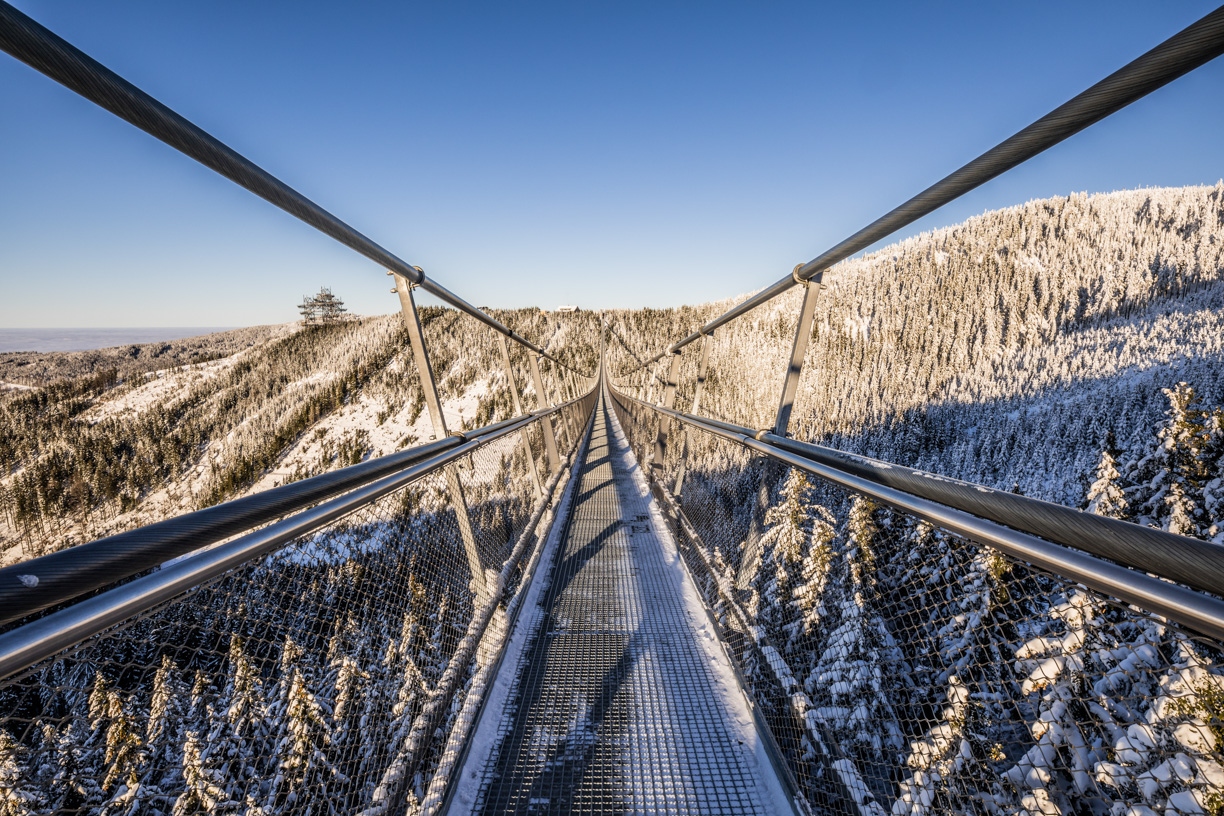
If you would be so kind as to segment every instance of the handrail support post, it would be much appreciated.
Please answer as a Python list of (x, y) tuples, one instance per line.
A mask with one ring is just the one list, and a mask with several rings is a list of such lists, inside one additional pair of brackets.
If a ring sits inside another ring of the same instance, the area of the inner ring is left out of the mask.
[(804, 284), (804, 293), (788, 366), (785, 372), (780, 400), (773, 431), (778, 436), (786, 436), (797, 392), (803, 365), (810, 340), (815, 314), (815, 307), (819, 291), (822, 287), (821, 280), (822, 273), (818, 273), (812, 280)]
[[(436, 382), (429, 359), (419, 314), (412, 291), (416, 287), (401, 275), (389, 272), (393, 276), (422, 389), (436, 440), (446, 439), (448, 433)], [(445, 469), (448, 488), (472, 578), (471, 587), (479, 602), (488, 597), (489, 590), (484, 569), (477, 546), (462, 485), (455, 465), (448, 465)]]
[[(546, 456), (549, 465), (550, 473), (555, 473), (560, 467), (560, 461), (551, 416), (541, 418), (541, 427)], [(548, 397), (545, 392), (537, 355), (529, 353), (528, 356), (533, 388), (535, 392), (538, 408), (542, 410), (550, 406)]]
[[(552, 388), (547, 396), (552, 405), (557, 406), (563, 404), (565, 400), (555, 362), (550, 368)], [(557, 429), (567, 450), (573, 446), (574, 432), (570, 425), (569, 419), (565, 412), (561, 411), (558, 415)], [(555, 398), (552, 396), (555, 391)]]
[[(702, 338), (693, 403), (690, 413), (698, 416), (700, 409), (700, 401), (707, 374), (710, 350), (712, 343), (713, 334), (705, 334)], [(677, 497), (681, 496), (686, 471), (687, 461), (692, 433), (689, 427), (685, 425), (683, 446), (680, 456), (677, 475), (672, 494)]]
[[(651, 465), (652, 473), (661, 477), (663, 473), (666, 461), (668, 437), (673, 419), (665, 416), (660, 418)], [(662, 405), (669, 410), (673, 408), (678, 383), (681, 360), (681, 351), (677, 350), (672, 355), (670, 364), (667, 371), (666, 379), (663, 384)]]

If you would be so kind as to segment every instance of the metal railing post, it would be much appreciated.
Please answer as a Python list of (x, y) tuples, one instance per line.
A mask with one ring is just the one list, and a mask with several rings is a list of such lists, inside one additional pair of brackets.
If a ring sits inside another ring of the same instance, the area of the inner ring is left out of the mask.
[(650, 366), (650, 374), (646, 390), (646, 394), (643, 400), (649, 403), (653, 403), (653, 398), (654, 386), (657, 379), (657, 373), (658, 363), (656, 362)]
[[(504, 335), (498, 334), (498, 338), (504, 365), (508, 386), (512, 396), (512, 403), (515, 416), (520, 416), (524, 413), (520, 396), (510, 357), (507, 339)], [(530, 444), (525, 432), (520, 434), (520, 444), (526, 458), (537, 498), (541, 497), (544, 492)]]
[[(448, 435), (439, 395), (429, 359), (419, 315), (412, 292), (415, 285), (399, 274), (389, 272), (395, 279), (395, 292), (398, 294), (424, 396), (436, 439), (445, 439)], [(447, 482), (466, 556), (472, 576), (472, 590), (477, 597), (482, 600), (488, 596), (489, 589), (471, 523), (465, 497), (456, 467), (451, 465), (445, 468)]]
[[(545, 451), (551, 473), (556, 473), (560, 466), (560, 460), (552, 423), (552, 416), (542, 418), (541, 425)], [(549, 402), (545, 392), (537, 355), (528, 353), (533, 388), (536, 394), (538, 408), (543, 409), (549, 406)]]
[[(652, 473), (661, 477), (665, 466), (668, 437), (672, 421), (670, 417), (661, 417), (654, 447), (654, 451), (651, 465)], [(672, 356), (663, 388), (662, 400), (663, 406), (669, 410), (673, 408), (678, 381), (681, 361), (681, 352), (677, 351)]]
[(805, 284), (803, 298), (788, 367), (785, 372), (783, 386), (773, 432), (779, 436), (786, 436), (789, 423), (807, 349), (809, 345), (818, 293), (822, 286), (820, 282), (823, 272)]
[[(707, 374), (710, 350), (713, 334), (703, 336), (701, 346), (693, 404), (690, 413), (696, 415), (700, 413), (700, 401)], [(687, 459), (692, 431), (686, 426), (684, 430), (684, 441), (679, 463), (679, 468), (673, 491), (673, 495), (680, 497), (686, 472)]]
[[(557, 428), (562, 442), (567, 450), (573, 446), (573, 432), (565, 412), (561, 412), (558, 416)], [(552, 378), (552, 388), (548, 393), (547, 398), (552, 405), (561, 405), (564, 401), (564, 397), (561, 391), (556, 373), (556, 366), (554, 365), (551, 370)], [(555, 390), (555, 398), (552, 394)]]

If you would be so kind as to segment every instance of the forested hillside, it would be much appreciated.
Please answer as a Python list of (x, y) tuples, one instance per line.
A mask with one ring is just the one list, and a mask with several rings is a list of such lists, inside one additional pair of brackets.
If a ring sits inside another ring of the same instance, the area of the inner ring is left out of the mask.
[[(722, 617), (726, 597), (751, 616), (743, 635), (763, 657), (745, 666), (750, 684), (774, 677), (786, 693), (760, 702), (767, 716), (791, 710), (838, 749), (832, 772), (800, 782), (815, 802), (863, 793), (861, 813), (1139, 814), (1220, 812), (1224, 805), (1224, 681), (1216, 651), (1172, 627), (838, 489), (780, 469), (758, 508), (763, 469), (739, 446), (695, 438), (683, 500), (713, 563), (701, 587)], [(1224, 543), (1224, 185), (1055, 198), (991, 213), (840, 265), (827, 275), (790, 432), (800, 437)], [(267, 558), (6, 688), (0, 702), (24, 728), (0, 732), (0, 787), (11, 812), (176, 813), (288, 812), (301, 790), (323, 791), (346, 812), (373, 802), (373, 781), (396, 772), (395, 752), (439, 682), (475, 604), (442, 480), (434, 478)], [(432, 433), (398, 314), (316, 327), (268, 327), (177, 351), (133, 347), (41, 364), (34, 387), (0, 393), (0, 548), (6, 563), (426, 441)], [(701, 412), (758, 428), (771, 425), (800, 300), (795, 291), (717, 332)], [(472, 428), (510, 415), (512, 405), (493, 333), (449, 309), (422, 309), (427, 342), (451, 426)], [(527, 479), (492, 445), (464, 477), (473, 514), (500, 559), (531, 504)], [(611, 312), (610, 371), (623, 372), (730, 305), (725, 302), (678, 309)], [(583, 371), (597, 365), (599, 316), (519, 310), (492, 314)], [(684, 352), (678, 407), (692, 406), (698, 346)], [(321, 598), (340, 613), (324, 621), (301, 613), (293, 598)], [(626, 423), (639, 451), (653, 446), (653, 425)], [(513, 350), (520, 388), (527, 385), (525, 356)], [(811, 738), (798, 736), (808, 761), (817, 755)], [(420, 799), (425, 774), (410, 783)], [(22, 361), (0, 358), (0, 372)]]
[[(1224, 400), (1224, 187), (1217, 186), (1142, 190), (1041, 200), (978, 216), (958, 226), (926, 233), (836, 267), (826, 274), (791, 428), (791, 435), (1080, 507), (1110, 432), (1123, 459), (1143, 457), (1170, 402), (1162, 391), (1186, 381), (1207, 409)], [(757, 428), (771, 426), (801, 297), (797, 289), (717, 331), (702, 412)], [(728, 301), (692, 308), (611, 313), (614, 326), (641, 359), (652, 355), (732, 304)], [(677, 405), (691, 405), (698, 353), (696, 343), (685, 352)], [(612, 343), (614, 373), (637, 365), (618, 344)]]
[[(1107, 441), (1123, 472), (1147, 454), (1169, 401), (1162, 391), (1185, 381), (1207, 411), (1224, 401), (1224, 185), (1052, 198), (992, 212), (839, 265), (827, 275), (791, 428), (793, 435), (1069, 504), (1082, 505)], [(399, 318), (391, 316), (309, 329), (269, 327), (164, 344), (60, 355), (0, 355), (4, 377), (40, 387), (0, 393), (0, 544), (7, 562), (403, 447), (430, 437)], [(721, 329), (714, 338), (703, 411), (754, 427), (769, 426), (798, 308), (797, 290)], [(447, 309), (423, 310), (438, 379), (456, 420), (482, 424), (511, 410), (491, 333)], [(611, 323), (639, 357), (646, 357), (727, 307), (728, 301), (691, 307), (610, 312)], [(595, 365), (595, 315), (558, 315), (525, 310), (497, 314), (587, 369)], [(678, 405), (691, 404), (697, 354), (696, 343), (685, 352)], [(620, 343), (610, 344), (613, 372), (634, 364)]]
[[(794, 470), (766, 465), (735, 444), (692, 431), (681, 503), (696, 532), (685, 554), (709, 603), (725, 625), (763, 712), (799, 763), (798, 781), (810, 801), (838, 812), (906, 816), (960, 813), (1042, 816), (1224, 813), (1224, 677), (1219, 645), (922, 522)], [(983, 216), (843, 264), (827, 275), (792, 426), (793, 435), (1224, 544), (1224, 359), (1224, 183), (1211, 188), (1152, 190), (1041, 201)], [(717, 331), (700, 412), (755, 427), (771, 427), (800, 300), (795, 292)], [(627, 370), (731, 304), (723, 303), (692, 310), (617, 313), (613, 372)], [(634, 404), (622, 414), (640, 456), (653, 451), (657, 426), (650, 411)], [(698, 351), (684, 352), (678, 406), (691, 406)], [(628, 381), (656, 399), (660, 389), (634, 374)], [(663, 465), (663, 483), (675, 477), (675, 457)]]
[[(134, 346), (72, 355), (5, 355), (0, 366), (38, 370), (43, 386), (0, 393), (0, 563), (11, 562), (358, 461), (429, 440), (432, 435), (401, 317), (392, 315), (302, 329), (292, 326), (228, 333), (202, 351), (198, 344)], [(423, 308), (422, 318), (435, 372), (453, 427), (472, 427), (512, 415), (512, 406), (494, 333), (451, 309)], [(516, 330), (583, 370), (593, 370), (598, 349), (595, 316), (589, 313), (557, 315), (522, 309), (495, 313)], [(513, 349), (520, 389), (529, 385), (525, 356)], [(160, 357), (172, 366), (150, 371), (146, 362)], [(548, 365), (544, 376), (553, 388)]]

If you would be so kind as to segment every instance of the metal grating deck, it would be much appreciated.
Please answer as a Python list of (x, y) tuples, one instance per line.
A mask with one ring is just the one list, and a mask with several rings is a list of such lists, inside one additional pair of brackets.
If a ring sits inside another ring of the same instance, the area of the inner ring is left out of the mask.
[(479, 729), (496, 731), (475, 741), (489, 743), (484, 757), (473, 756), (467, 767), (480, 767), (481, 777), (474, 800), (453, 809), (472, 807), (476, 813), (618, 813), (733, 814), (790, 811), (763, 749), (741, 692), (673, 549), (656, 534), (644, 485), (632, 471), (636, 466), (606, 404), (599, 404), (575, 504), (534, 619), (526, 615), (520, 625), (534, 625), (517, 660), (507, 660), (501, 671), (516, 673), (500, 715), (486, 716)]

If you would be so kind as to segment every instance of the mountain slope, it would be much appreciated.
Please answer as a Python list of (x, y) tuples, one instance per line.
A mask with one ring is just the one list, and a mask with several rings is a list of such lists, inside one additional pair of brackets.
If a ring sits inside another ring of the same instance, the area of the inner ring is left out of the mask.
[[(1210, 406), (1224, 401), (1224, 187), (1217, 186), (1142, 190), (1041, 200), (982, 215), (841, 264), (826, 274), (791, 428), (792, 434), (944, 473), (1073, 504), (1081, 503), (1087, 476), (1109, 431), (1125, 446), (1141, 446), (1168, 404), (1160, 389), (1188, 380)], [(754, 427), (770, 426), (798, 311), (800, 292), (793, 291), (716, 332), (703, 412)], [(617, 329), (641, 357), (650, 354), (728, 306), (727, 302), (691, 309), (615, 313)], [(695, 348), (685, 353), (678, 406), (691, 404), (697, 357)], [(629, 356), (617, 347), (614, 372), (632, 366)]]

